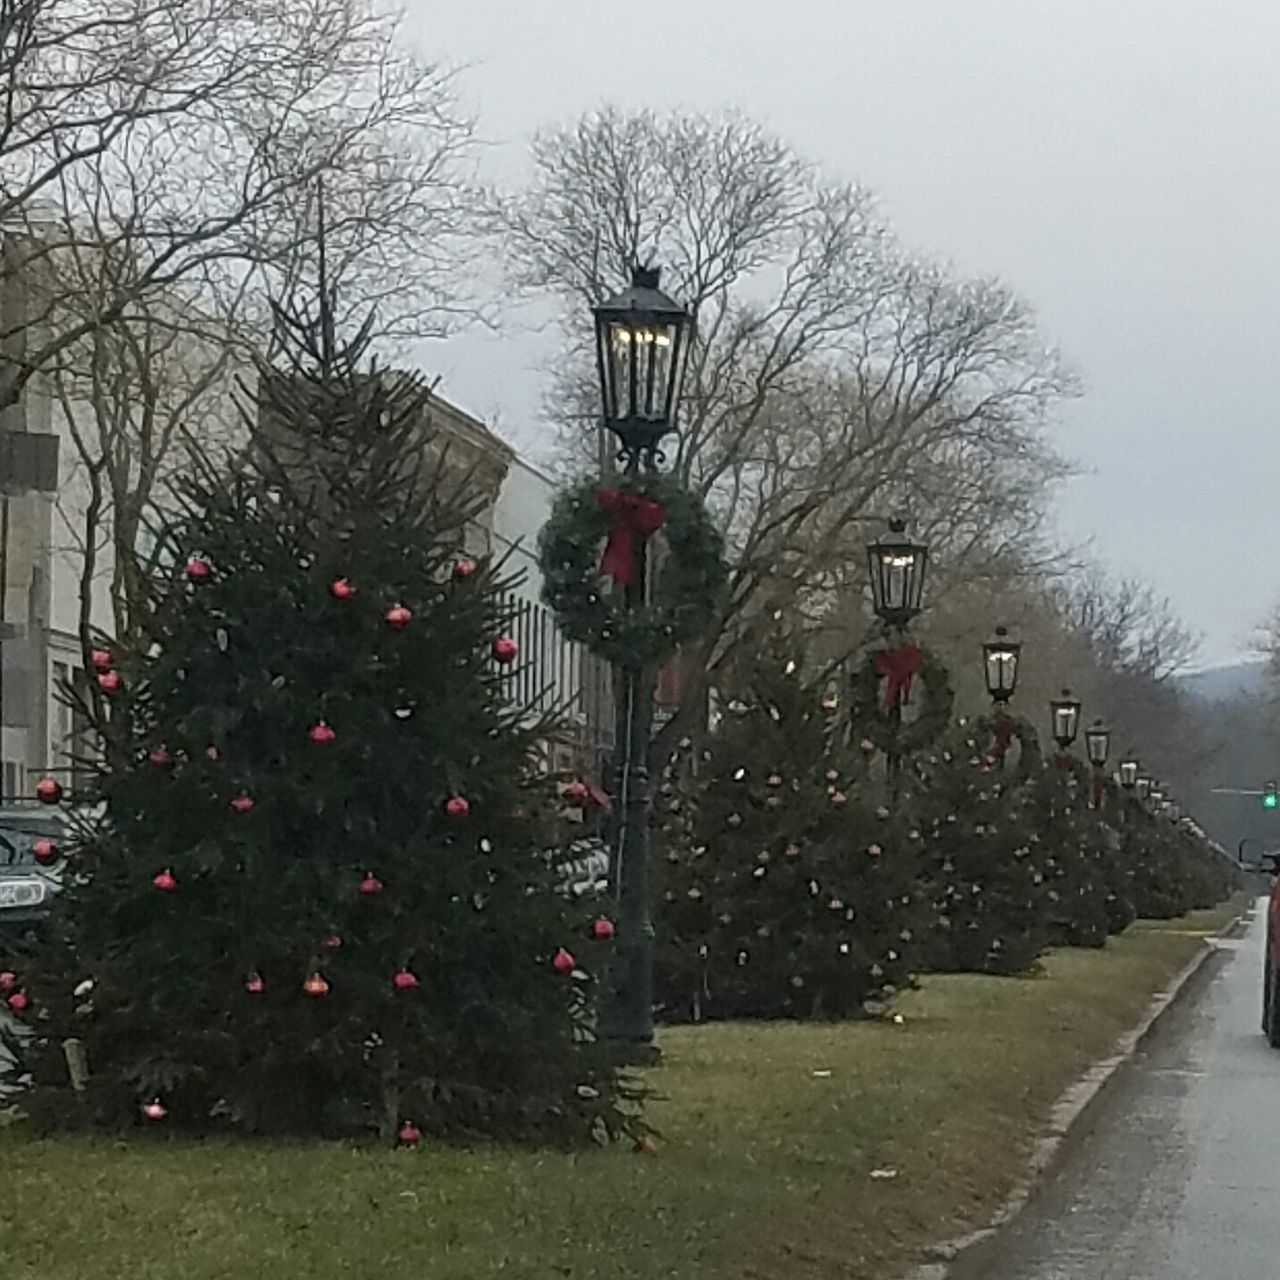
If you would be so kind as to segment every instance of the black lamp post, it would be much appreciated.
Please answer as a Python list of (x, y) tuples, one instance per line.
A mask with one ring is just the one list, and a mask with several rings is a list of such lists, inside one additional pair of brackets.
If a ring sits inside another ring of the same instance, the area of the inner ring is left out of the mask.
[[(887, 633), (894, 630), (900, 637), (912, 619), (920, 613), (928, 559), (928, 546), (907, 537), (905, 520), (894, 519), (889, 522), (889, 530), (867, 546), (869, 572), (873, 609)], [(916, 647), (900, 644), (896, 650), (885, 650), (876, 656), (877, 663), (884, 662), (883, 672), (889, 680), (888, 709), (895, 722), (900, 722), (911, 678), (919, 668), (920, 654)], [(887, 757), (887, 776), (891, 795), (896, 795), (899, 763), (896, 753), (890, 752)]]
[[(614, 814), (610, 878), (619, 916), (618, 960), (611, 997), (605, 1012), (604, 1028), (623, 1061), (640, 1063), (657, 1059), (653, 1022), (653, 932), (649, 868), (650, 784), (648, 758), (652, 726), (655, 670), (638, 659), (620, 663), (613, 674), (616, 701)], [(617, 439), (618, 459), (628, 473), (654, 468), (663, 460), (662, 441), (676, 429), (678, 401), (694, 325), (693, 314), (661, 291), (659, 269), (636, 266), (629, 288), (593, 307), (602, 407), (602, 426)], [(649, 586), (646, 544), (639, 540), (633, 581), (624, 588), (627, 609), (639, 609), (646, 603)]]
[(1105, 801), (1105, 769), (1109, 755), (1110, 745), (1110, 730), (1101, 719), (1096, 719), (1085, 733), (1086, 753), (1093, 771), (1093, 806), (1099, 809)]
[(1077, 739), (1082, 703), (1074, 698), (1069, 689), (1064, 689), (1060, 697), (1050, 701), (1052, 737), (1064, 756)]
[(1149, 801), (1150, 795), (1153, 784), (1153, 780), (1149, 775), (1140, 774), (1135, 780), (1135, 793), (1140, 801)]
[(998, 712), (1004, 710), (1016, 690), (1019, 669), (1021, 644), (1008, 638), (1007, 628), (1000, 626), (995, 629), (994, 639), (983, 644), (984, 673), (988, 692)]

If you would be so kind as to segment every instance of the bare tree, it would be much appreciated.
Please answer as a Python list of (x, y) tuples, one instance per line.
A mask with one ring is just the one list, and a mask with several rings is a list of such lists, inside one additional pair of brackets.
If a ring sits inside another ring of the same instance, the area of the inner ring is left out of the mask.
[(995, 280), (969, 281), (903, 253), (863, 188), (829, 181), (762, 128), (740, 117), (668, 116), (606, 108), (565, 129), (545, 132), (534, 142), (532, 182), (488, 201), (517, 287), (559, 300), (566, 332), (583, 357), (552, 385), (548, 411), (581, 442), (593, 403), (585, 327), (590, 304), (612, 289), (635, 260), (662, 264), (670, 291), (696, 308), (700, 328), (692, 352), (674, 467), (719, 510), (728, 531), (734, 569), (728, 608), (706, 650), (705, 672), (726, 661), (751, 618), (785, 605), (831, 620), (864, 588), (862, 542), (887, 515), (908, 511), (950, 559), (1042, 554), (1042, 516), (1049, 486), (1064, 470), (1044, 435), (1055, 403), (1073, 387), (1053, 353), (1045, 348), (1026, 309)]
[[(0, 336), (5, 342), (4, 403), (12, 403), (35, 372), (48, 368), (95, 329), (126, 317), (149, 293), (198, 284), (207, 297), (241, 297), (245, 275), (302, 278), (314, 249), (316, 225), (308, 204), (321, 177), (332, 187), (334, 250), (339, 281), (356, 280), (385, 307), (387, 332), (404, 336), (442, 332), (465, 309), (466, 158), (471, 126), (456, 106), (451, 72), (415, 57), (399, 41), (399, 17), (370, 0), (281, 0), (272, 4), (209, 0), (0, 0), (8, 117), (0, 132), (0, 210), (10, 231), (4, 283), (39, 281), (23, 313)], [(112, 257), (111, 290), (86, 291), (64, 265), (89, 253)]]

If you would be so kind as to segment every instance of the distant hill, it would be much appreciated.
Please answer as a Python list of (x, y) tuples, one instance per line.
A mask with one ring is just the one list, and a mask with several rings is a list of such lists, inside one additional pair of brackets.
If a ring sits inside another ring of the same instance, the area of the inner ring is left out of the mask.
[(1189, 695), (1210, 702), (1228, 701), (1243, 697), (1260, 698), (1267, 694), (1266, 661), (1259, 660), (1222, 666), (1184, 674), (1178, 677), (1178, 683)]

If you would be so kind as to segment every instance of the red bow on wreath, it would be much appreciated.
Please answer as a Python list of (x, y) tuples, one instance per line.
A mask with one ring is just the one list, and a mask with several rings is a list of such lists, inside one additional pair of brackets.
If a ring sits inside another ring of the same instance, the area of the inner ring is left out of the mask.
[(600, 508), (610, 519), (609, 535), (599, 566), (599, 574), (610, 577), (618, 586), (627, 586), (634, 581), (637, 549), (663, 526), (667, 515), (665, 505), (654, 499), (615, 489), (598, 491), (597, 500)]
[(1013, 741), (1015, 735), (1016, 723), (1012, 717), (1001, 713), (996, 716), (993, 728), (993, 742), (987, 757), (993, 764), (1003, 762)]
[(874, 656), (874, 670), (876, 675), (887, 680), (885, 695), (885, 708), (890, 711), (909, 701), (913, 678), (922, 671), (922, 653), (919, 647), (912, 642), (898, 649), (877, 651)]

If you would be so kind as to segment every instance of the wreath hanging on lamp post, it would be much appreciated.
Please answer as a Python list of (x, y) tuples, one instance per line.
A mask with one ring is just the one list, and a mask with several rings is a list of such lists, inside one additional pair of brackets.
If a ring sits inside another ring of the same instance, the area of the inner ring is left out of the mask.
[[(539, 539), (539, 561), (543, 578), (542, 599), (554, 612), (564, 634), (612, 663), (626, 666), (657, 665), (674, 655), (681, 646), (707, 633), (721, 606), (726, 580), (722, 537), (700, 498), (665, 473), (645, 470), (627, 473), (604, 482), (597, 478), (578, 483), (560, 494)], [(626, 588), (636, 580), (640, 548), (657, 537), (663, 542), (662, 555), (648, 557), (649, 589), (642, 603), (626, 599)]]

